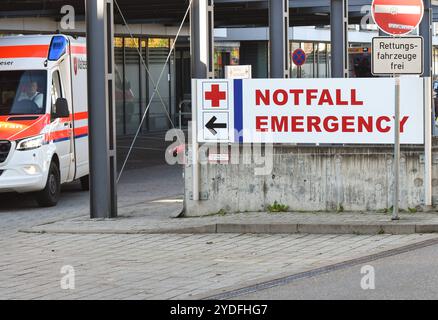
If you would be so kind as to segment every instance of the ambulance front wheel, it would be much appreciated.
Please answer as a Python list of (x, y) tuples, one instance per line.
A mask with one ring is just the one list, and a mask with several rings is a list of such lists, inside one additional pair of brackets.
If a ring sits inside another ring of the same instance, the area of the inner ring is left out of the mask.
[(89, 175), (85, 176), (81, 178), (80, 179), (81, 187), (83, 191), (89, 191), (90, 187), (89, 179)]
[(60, 175), (59, 169), (56, 163), (52, 161), (50, 167), (46, 184), (45, 188), (41, 191), (36, 194), (36, 200), (40, 207), (51, 207), (55, 206), (58, 202), (60, 195), (61, 190)]

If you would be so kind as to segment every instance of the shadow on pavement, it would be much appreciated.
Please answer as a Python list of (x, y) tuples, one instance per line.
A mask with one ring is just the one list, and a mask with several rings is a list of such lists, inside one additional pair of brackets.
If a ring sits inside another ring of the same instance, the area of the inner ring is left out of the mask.
[[(155, 199), (184, 193), (181, 165), (169, 166), (165, 160), (165, 151), (172, 142), (166, 142), (164, 138), (165, 132), (146, 135), (139, 136), (135, 144), (124, 172), (121, 178), (118, 188), (118, 198), (119, 206), (125, 206), (134, 203), (141, 203)], [(10, 193), (0, 193), (0, 214), (21, 212), (27, 214), (58, 212), (62, 213), (68, 211), (73, 213), (77, 207), (77, 213), (84, 213), (89, 212), (89, 192), (82, 191), (79, 181), (75, 181), (62, 186), (61, 198), (56, 208), (40, 208), (34, 199), (34, 195), (30, 193), (26, 194)], [(117, 151), (118, 157), (118, 170), (122, 166), (134, 137), (124, 137), (118, 139)]]
[[(12, 193), (0, 193), (0, 212), (13, 210), (20, 209), (36, 209), (41, 210), (34, 198), (34, 193), (27, 193), (23, 194), (10, 192)], [(61, 197), (60, 202), (64, 198), (74, 194), (87, 194), (88, 197), (88, 193), (82, 190), (79, 182), (75, 181), (76, 182), (69, 183), (62, 186)]]

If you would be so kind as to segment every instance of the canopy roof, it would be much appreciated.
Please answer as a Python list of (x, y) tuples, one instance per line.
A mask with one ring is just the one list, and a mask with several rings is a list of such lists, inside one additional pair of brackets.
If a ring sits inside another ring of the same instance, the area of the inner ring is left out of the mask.
[[(156, 23), (168, 25), (175, 25), (179, 23), (190, 0), (117, 0), (123, 12), (129, 23)], [(268, 0), (215, 0), (215, 27), (248, 26), (268, 26)], [(9, 17), (51, 17), (55, 19), (60, 19), (60, 8), (66, 4), (66, 0), (2, 0), (0, 18)], [(330, 0), (290, 0), (290, 26), (302, 26), (325, 25), (329, 24)], [(371, 0), (349, 0), (350, 24), (359, 23), (364, 14), (360, 12), (363, 5), (371, 5)], [(67, 3), (75, 8), (78, 21), (84, 18), (84, 0), (71, 0)], [(122, 23), (121, 17), (116, 14), (115, 19), (118, 24)], [(438, 22), (438, 10), (434, 10), (437, 14), (436, 18)]]

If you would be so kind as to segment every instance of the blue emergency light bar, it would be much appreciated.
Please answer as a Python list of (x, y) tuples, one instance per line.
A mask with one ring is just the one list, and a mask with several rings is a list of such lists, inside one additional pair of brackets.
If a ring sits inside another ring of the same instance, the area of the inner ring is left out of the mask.
[(54, 36), (51, 42), (48, 59), (50, 61), (56, 61), (60, 59), (66, 52), (66, 50), (68, 42), (66, 38), (62, 36)]

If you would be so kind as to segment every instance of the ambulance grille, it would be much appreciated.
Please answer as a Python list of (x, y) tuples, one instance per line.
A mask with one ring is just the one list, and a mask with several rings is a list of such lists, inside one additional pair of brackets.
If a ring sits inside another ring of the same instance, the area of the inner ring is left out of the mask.
[(0, 163), (3, 163), (7, 158), (9, 154), (11, 147), (11, 143), (8, 141), (0, 141)]

